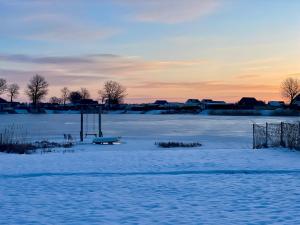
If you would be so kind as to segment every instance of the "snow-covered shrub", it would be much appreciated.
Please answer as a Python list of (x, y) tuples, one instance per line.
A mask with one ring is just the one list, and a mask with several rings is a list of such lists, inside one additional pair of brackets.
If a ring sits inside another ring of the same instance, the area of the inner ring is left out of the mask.
[(12, 153), (23, 154), (28, 154), (35, 150), (36, 148), (33, 144), (29, 143), (28, 140), (27, 135), (28, 137), (27, 131), (22, 128), (24, 127), (14, 125), (10, 125), (5, 128), (1, 131), (0, 132), (0, 152)]
[(208, 113), (210, 115), (228, 116), (260, 116), (262, 115), (260, 111), (258, 110), (231, 110), (229, 109), (223, 110), (219, 109), (221, 110), (209, 110)]
[(65, 141), (62, 143), (52, 142), (45, 140), (33, 142), (30, 142), (27, 131), (22, 128), (24, 127), (13, 125), (11, 125), (4, 128), (0, 133), (0, 152), (10, 153), (23, 154), (28, 154), (36, 152), (39, 149), (41, 153), (51, 152), (57, 148), (70, 148), (74, 146), (74, 140), (71, 135), (65, 135), (64, 137)]
[(162, 148), (188, 148), (199, 147), (203, 145), (197, 142), (186, 143), (182, 142), (159, 142), (157, 143), (156, 144), (156, 145)]

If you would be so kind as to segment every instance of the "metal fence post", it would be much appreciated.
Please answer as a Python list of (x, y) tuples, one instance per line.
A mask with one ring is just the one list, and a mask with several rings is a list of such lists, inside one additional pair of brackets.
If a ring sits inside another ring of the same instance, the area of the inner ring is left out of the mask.
[(297, 143), (297, 148), (299, 148), (300, 146), (300, 142), (299, 144), (300, 140), (300, 121), (298, 124), (298, 130)]
[(99, 107), (98, 118), (98, 135), (99, 137), (103, 137), (102, 128), (102, 106)]
[(284, 147), (283, 138), (283, 128), (284, 124), (282, 121), (281, 123), (280, 127), (281, 125), (280, 130), (280, 146), (283, 147)]
[(80, 141), (83, 142), (83, 111), (81, 108), (80, 117)]
[(255, 138), (255, 124), (253, 124), (253, 149), (257, 148), (256, 147)]
[(268, 123), (266, 123), (266, 138), (265, 142), (266, 144), (266, 148), (268, 148)]

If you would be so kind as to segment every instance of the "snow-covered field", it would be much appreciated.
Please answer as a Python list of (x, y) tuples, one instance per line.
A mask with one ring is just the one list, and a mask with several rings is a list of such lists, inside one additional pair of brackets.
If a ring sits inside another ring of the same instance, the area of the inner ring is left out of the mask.
[[(123, 144), (111, 146), (98, 146), (87, 143), (75, 146), (74, 153), (57, 153), (26, 155), (12, 155), (0, 154), (0, 224), (300, 224), (300, 152), (281, 149), (251, 150), (251, 124), (255, 122), (298, 120), (294, 118), (244, 117), (227, 117), (176, 115), (104, 115), (103, 122), (103, 130), (105, 135), (123, 136)], [(79, 129), (79, 115), (0, 115), (0, 129), (8, 124), (14, 123), (27, 128), (34, 139), (60, 140), (65, 132), (78, 137)], [(204, 146), (194, 149), (175, 149), (167, 150), (157, 148), (154, 143), (161, 140), (200, 141)]]

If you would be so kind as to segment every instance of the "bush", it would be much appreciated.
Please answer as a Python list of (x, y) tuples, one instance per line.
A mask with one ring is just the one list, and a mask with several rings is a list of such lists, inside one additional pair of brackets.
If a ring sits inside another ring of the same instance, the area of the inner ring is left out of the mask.
[(271, 114), (271, 116), (298, 116), (300, 115), (298, 111), (294, 110), (284, 109), (278, 109), (274, 110)]
[(208, 113), (209, 115), (224, 116), (259, 116), (263, 115), (257, 110), (209, 110)]
[(200, 147), (203, 145), (197, 142), (188, 143), (178, 142), (159, 142), (157, 143), (156, 144), (156, 145), (162, 148), (189, 148)]
[(7, 127), (1, 132), (0, 133), (0, 152), (11, 153), (24, 154), (28, 154), (34, 151), (36, 148), (35, 146), (27, 142), (27, 132), (22, 128), (24, 127), (13, 125), (11, 125)]
[(35, 152), (39, 149), (41, 149), (41, 152), (52, 152), (52, 149), (59, 148), (70, 148), (74, 146), (74, 141), (71, 135), (64, 135), (65, 141), (64, 143), (50, 142), (46, 140), (41, 141), (37, 141), (33, 143), (29, 142), (29, 139), (27, 138), (28, 134), (27, 133), (23, 128), (19, 126), (12, 125), (7, 127), (1, 132), (0, 133), (0, 152), (8, 153), (23, 154), (30, 154)]
[(36, 146), (35, 146), (31, 144), (0, 144), (0, 152), (8, 153), (23, 154), (29, 154), (35, 152), (36, 148), (37, 150)]

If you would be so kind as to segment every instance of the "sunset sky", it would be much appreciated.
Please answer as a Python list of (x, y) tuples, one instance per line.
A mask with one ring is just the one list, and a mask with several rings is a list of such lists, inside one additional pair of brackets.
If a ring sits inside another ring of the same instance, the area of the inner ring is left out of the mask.
[[(172, 101), (184, 101), (188, 98), (210, 98), (235, 102), (243, 96), (253, 96), (266, 101), (272, 99), (281, 101), (280, 88), (281, 81), (287, 77), (300, 77), (300, 1), (294, 0), (148, 0), (0, 0), (0, 78), (5, 78), (10, 83), (15, 82), (24, 88), (28, 80), (35, 74), (40, 74), (46, 77), (50, 84), (50, 92), (48, 97), (59, 95), (59, 90), (66, 85), (73, 91), (83, 87), (90, 89), (93, 97), (97, 99), (97, 92), (106, 80), (115, 80), (126, 86), (128, 91), (127, 102), (150, 102), (156, 99), (166, 99)], [(19, 100), (26, 100), (23, 90)]]

